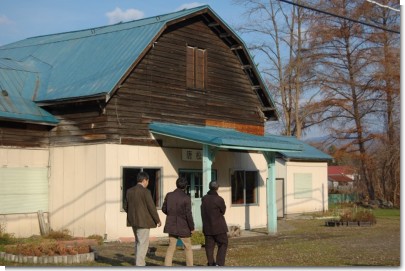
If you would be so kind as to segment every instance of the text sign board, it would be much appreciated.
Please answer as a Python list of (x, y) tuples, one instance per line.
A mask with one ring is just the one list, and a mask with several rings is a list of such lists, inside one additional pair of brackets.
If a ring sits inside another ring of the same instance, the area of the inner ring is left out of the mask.
[(182, 160), (185, 161), (202, 161), (202, 150), (190, 149), (182, 149)]

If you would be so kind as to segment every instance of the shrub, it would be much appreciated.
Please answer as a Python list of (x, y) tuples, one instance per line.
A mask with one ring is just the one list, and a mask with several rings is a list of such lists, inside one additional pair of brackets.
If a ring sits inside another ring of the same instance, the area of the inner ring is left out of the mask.
[(356, 213), (354, 217), (355, 221), (364, 222), (372, 222), (374, 225), (376, 222), (376, 218), (372, 211), (366, 210), (362, 210), (357, 212)]
[(203, 233), (199, 231), (194, 231), (192, 235), (191, 236), (191, 241), (192, 245), (205, 245), (205, 237)]
[(70, 234), (69, 230), (65, 229), (60, 231), (55, 231), (51, 230), (44, 238), (48, 239), (63, 240), (72, 240), (73, 238)]
[(11, 244), (9, 243), (14, 243), (15, 239), (13, 234), (6, 233), (5, 230), (5, 226), (2, 224), (0, 224), (0, 245)]
[(343, 211), (340, 215), (340, 221), (345, 222), (372, 222), (374, 225), (376, 222), (376, 218), (372, 211), (363, 209), (361, 210), (357, 210), (357, 208), (353, 208), (355, 209), (347, 209)]
[(89, 239), (94, 239), (98, 241), (96, 242), (100, 245), (103, 244), (104, 240), (102, 236), (100, 235), (98, 235), (94, 234), (87, 237)]

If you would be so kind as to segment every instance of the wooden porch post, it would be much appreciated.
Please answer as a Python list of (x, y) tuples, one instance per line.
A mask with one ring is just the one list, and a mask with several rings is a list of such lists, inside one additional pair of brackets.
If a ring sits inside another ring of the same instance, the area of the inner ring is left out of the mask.
[(276, 195), (276, 191), (275, 168), (275, 153), (266, 151), (263, 154), (267, 162), (268, 171), (268, 175), (266, 183), (267, 207), (267, 229), (268, 233), (273, 235), (277, 233), (277, 218)]

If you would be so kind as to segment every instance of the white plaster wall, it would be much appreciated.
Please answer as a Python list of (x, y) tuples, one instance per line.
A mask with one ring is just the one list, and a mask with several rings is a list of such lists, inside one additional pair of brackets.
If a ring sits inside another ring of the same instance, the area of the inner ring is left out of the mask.
[(69, 230), (72, 235), (77, 236), (88, 236), (94, 234), (104, 235), (106, 226), (105, 214), (106, 204), (106, 184), (108, 180), (106, 176), (106, 145), (98, 145), (77, 146), (65, 147), (50, 148), (50, 157), (51, 165), (49, 181), (49, 191), (50, 225), (53, 230)]
[[(122, 172), (122, 167), (151, 167), (162, 168), (163, 197), (166, 193), (175, 189), (175, 182), (178, 178), (177, 169), (173, 164), (178, 164), (178, 159), (181, 158), (181, 150), (177, 149), (163, 149), (158, 147), (138, 146), (112, 145), (107, 145), (106, 181), (106, 232), (108, 239), (133, 238), (132, 228), (126, 226), (126, 213), (122, 208), (121, 204)], [(151, 229), (150, 235), (156, 237), (168, 235), (163, 232), (163, 227), (166, 217), (159, 207), (158, 213), (162, 223), (162, 227)], [(169, 161), (168, 157), (173, 160)]]
[[(225, 216), (226, 221), (230, 225), (238, 225), (243, 229), (248, 229), (262, 227), (266, 227), (267, 224), (266, 193), (267, 163), (262, 153), (244, 153), (219, 151), (216, 156), (212, 167), (217, 170), (217, 176), (220, 187), (218, 193), (224, 198), (227, 209)], [(255, 170), (259, 171), (258, 204), (254, 205), (238, 206), (239, 205), (232, 206), (231, 201), (231, 180), (230, 171), (236, 169), (251, 170)]]
[[(285, 199), (286, 207), (286, 214), (293, 214), (313, 212), (323, 211), (328, 209), (328, 190), (327, 167), (327, 162), (286, 162), (286, 175), (287, 175)], [(294, 173), (312, 173), (312, 199), (295, 199), (294, 194)]]
[[(109, 239), (124, 239), (133, 237), (133, 233), (131, 228), (126, 226), (126, 214), (121, 207), (121, 197), (122, 167), (162, 167), (163, 189), (163, 197), (169, 192), (175, 190), (175, 182), (178, 177), (178, 169), (202, 169), (201, 162), (181, 161), (181, 149), (152, 147), (113, 145), (107, 145), (106, 150), (107, 161), (106, 166), (106, 233)], [(219, 194), (223, 197), (227, 206), (227, 211), (225, 217), (229, 224), (237, 224), (244, 228), (264, 227), (267, 221), (266, 214), (266, 195), (265, 180), (267, 176), (267, 166), (264, 158), (262, 154), (252, 154), (218, 151), (213, 165), (213, 169), (217, 169), (217, 177), (220, 184)], [(259, 205), (249, 206), (231, 206), (230, 169), (259, 170), (260, 174), (259, 201)], [(165, 223), (166, 216), (158, 208), (158, 213), (163, 226), (159, 228), (151, 229), (151, 236), (156, 237), (167, 236), (163, 231), (163, 227)], [(260, 165), (258, 169), (255, 165), (255, 163)]]
[[(2, 147), (0, 150), (0, 167), (19, 168), (32, 168), (37, 167), (44, 168), (48, 167), (48, 159), (49, 153), (48, 149), (26, 149)], [(0, 214), (0, 224), (7, 233), (12, 233), (16, 237), (28, 237), (34, 235), (39, 235), (40, 231), (37, 213), (27, 213), (25, 214)], [(48, 214), (45, 212), (44, 214), (46, 219)]]

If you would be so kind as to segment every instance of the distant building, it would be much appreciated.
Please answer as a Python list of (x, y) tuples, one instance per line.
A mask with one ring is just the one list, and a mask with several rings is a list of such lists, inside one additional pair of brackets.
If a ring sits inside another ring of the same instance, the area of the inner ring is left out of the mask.
[(345, 166), (328, 166), (328, 188), (329, 192), (346, 193), (348, 193), (353, 192), (355, 177), (355, 171), (351, 167)]

